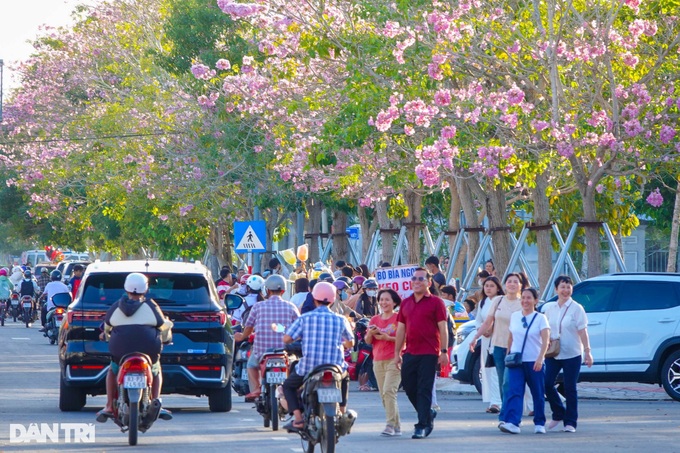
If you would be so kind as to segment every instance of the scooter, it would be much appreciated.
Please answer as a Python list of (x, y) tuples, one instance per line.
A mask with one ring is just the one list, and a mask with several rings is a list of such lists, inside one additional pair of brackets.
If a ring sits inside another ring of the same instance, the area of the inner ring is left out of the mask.
[[(232, 387), (240, 397), (250, 393), (247, 368), (247, 364), (252, 348), (254, 336), (252, 334), (249, 338), (239, 343), (235, 346), (236, 352), (232, 373)], [(241, 325), (235, 325), (234, 330), (240, 332)]]
[[(339, 414), (339, 404), (342, 400), (341, 384), (343, 380), (348, 378), (341, 368), (335, 365), (328, 364), (315, 367), (305, 378), (299, 394), (304, 421), (304, 427), (296, 431), (301, 437), (303, 452), (308, 453), (313, 453), (316, 445), (320, 445), (322, 453), (334, 453), (336, 444), (341, 436), (348, 435), (357, 417), (356, 411), (347, 410), (345, 414)], [(285, 351), (300, 357), (302, 356), (301, 343), (293, 343), (286, 346)]]
[(46, 315), (46, 320), (44, 336), (48, 338), (50, 344), (55, 344), (57, 339), (59, 330), (62, 323), (64, 314), (66, 309), (72, 300), (70, 293), (59, 293), (52, 296), (52, 303), (55, 305), (50, 309)]
[(17, 318), (19, 317), (20, 313), (20, 302), (18, 293), (13, 293), (11, 296), (10, 303), (11, 307), (10, 309), (10, 313), (12, 317), (14, 322), (17, 322)]
[(288, 357), (282, 349), (275, 349), (263, 355), (260, 362), (261, 386), (262, 390), (260, 396), (256, 402), (256, 410), (264, 417), (264, 427), (267, 428), (271, 425), (273, 431), (277, 431), (279, 427), (279, 421), (285, 417), (286, 409), (282, 407), (279, 398), (282, 393), (278, 391), (281, 385), (287, 377), (288, 371)]
[(147, 355), (140, 353), (132, 353), (126, 355), (122, 358), (117, 378), (117, 392), (114, 397), (113, 414), (113, 421), (120, 427), (122, 432), (127, 432), (129, 445), (137, 445), (139, 431), (146, 432), (158, 418), (162, 406), (158, 399), (151, 400), (151, 389), (153, 378), (151, 370), (152, 362)]
[(23, 311), (22, 318), (27, 328), (31, 327), (33, 312), (33, 300), (32, 296), (22, 296), (21, 303)]

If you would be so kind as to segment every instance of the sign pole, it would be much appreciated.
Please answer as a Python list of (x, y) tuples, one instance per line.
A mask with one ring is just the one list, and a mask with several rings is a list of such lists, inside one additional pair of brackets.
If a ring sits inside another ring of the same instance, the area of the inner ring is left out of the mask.
[[(261, 260), (260, 253), (256, 253), (258, 252), (252, 254), (252, 260), (254, 261), (253, 266), (253, 273), (261, 273)], [(257, 206), (254, 209), (254, 221), (259, 221), (260, 219), (260, 210)]]

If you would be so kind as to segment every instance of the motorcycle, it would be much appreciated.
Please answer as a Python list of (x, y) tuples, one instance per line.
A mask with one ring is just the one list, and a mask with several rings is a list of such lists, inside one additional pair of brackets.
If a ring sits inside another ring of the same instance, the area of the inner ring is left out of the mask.
[(260, 368), (262, 380), (261, 386), (262, 390), (259, 399), (255, 401), (257, 411), (264, 417), (264, 427), (267, 428), (271, 425), (273, 431), (277, 431), (279, 427), (279, 421), (285, 417), (286, 409), (282, 406), (279, 398), (282, 394), (282, 389), (279, 393), (279, 388), (286, 378), (288, 369), (288, 356), (284, 353), (284, 349), (275, 349), (270, 352), (265, 353), (260, 362)]
[[(355, 411), (347, 410), (345, 414), (339, 414), (339, 404), (342, 400), (342, 380), (347, 378), (339, 366), (327, 364), (317, 367), (306, 375), (302, 386), (298, 393), (303, 413), (304, 427), (295, 431), (300, 435), (304, 453), (313, 453), (316, 445), (320, 446), (322, 453), (334, 453), (336, 444), (341, 436), (349, 434), (357, 416)], [(285, 351), (290, 354), (302, 357), (301, 343), (293, 343), (286, 346)]]
[(355, 335), (355, 345), (354, 350), (345, 357), (348, 364), (348, 371), (351, 380), (359, 380), (361, 385), (359, 390), (373, 389), (377, 389), (377, 380), (373, 371), (373, 359), (372, 350), (373, 348), (371, 344), (366, 343), (365, 338), (368, 328), (369, 322), (369, 318), (362, 318), (356, 322), (354, 331)]
[[(248, 339), (236, 344), (235, 348), (236, 352), (232, 373), (232, 387), (239, 396), (243, 396), (250, 393), (247, 368), (247, 362), (251, 352), (254, 336), (252, 334)], [(234, 327), (234, 332), (240, 332), (241, 328), (240, 324), (236, 324)]]
[(18, 293), (13, 293), (10, 300), (11, 310), (11, 315), (13, 319), (14, 322), (17, 322), (17, 318), (19, 317), (20, 313), (19, 306), (20, 308), (20, 302)]
[(33, 300), (32, 296), (22, 296), (21, 301), (21, 305), (23, 310), (22, 319), (28, 329), (33, 321), (32, 316), (33, 318)]
[(50, 344), (55, 344), (57, 339), (59, 330), (62, 323), (65, 311), (72, 300), (70, 293), (60, 293), (55, 295), (51, 298), (54, 305), (46, 315), (46, 320), (44, 336), (48, 338)]
[(0, 300), (0, 325), (3, 326), (5, 325), (5, 319), (7, 312), (8, 304), (8, 300), (6, 299), (2, 299), (4, 300)]
[(158, 418), (162, 406), (158, 399), (151, 400), (151, 389), (153, 378), (151, 370), (152, 362), (147, 355), (140, 353), (132, 353), (126, 355), (122, 358), (120, 367), (117, 377), (117, 391), (114, 397), (113, 414), (113, 421), (120, 427), (122, 432), (127, 432), (129, 445), (137, 445), (139, 431), (146, 432)]

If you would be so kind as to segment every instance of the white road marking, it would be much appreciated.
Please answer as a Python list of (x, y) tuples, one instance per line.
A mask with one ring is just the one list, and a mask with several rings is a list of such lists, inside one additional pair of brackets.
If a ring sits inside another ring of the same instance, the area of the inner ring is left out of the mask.
[(271, 437), (272, 440), (280, 441), (284, 441), (292, 439), (289, 437)]
[(10, 339), (15, 340), (30, 340), (30, 338), (18, 337), (13, 337)]

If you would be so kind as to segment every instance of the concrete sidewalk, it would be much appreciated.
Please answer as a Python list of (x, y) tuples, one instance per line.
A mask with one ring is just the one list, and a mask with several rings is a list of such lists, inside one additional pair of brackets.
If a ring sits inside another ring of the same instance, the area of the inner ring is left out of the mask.
[[(578, 384), (578, 393), (579, 399), (631, 400), (646, 400), (650, 401), (659, 400), (672, 400), (663, 389), (664, 388), (651, 384), (629, 383), (598, 383), (584, 382)], [(439, 392), (463, 395), (479, 395), (473, 385), (463, 384), (453, 379), (447, 378), (437, 378), (437, 389)]]

